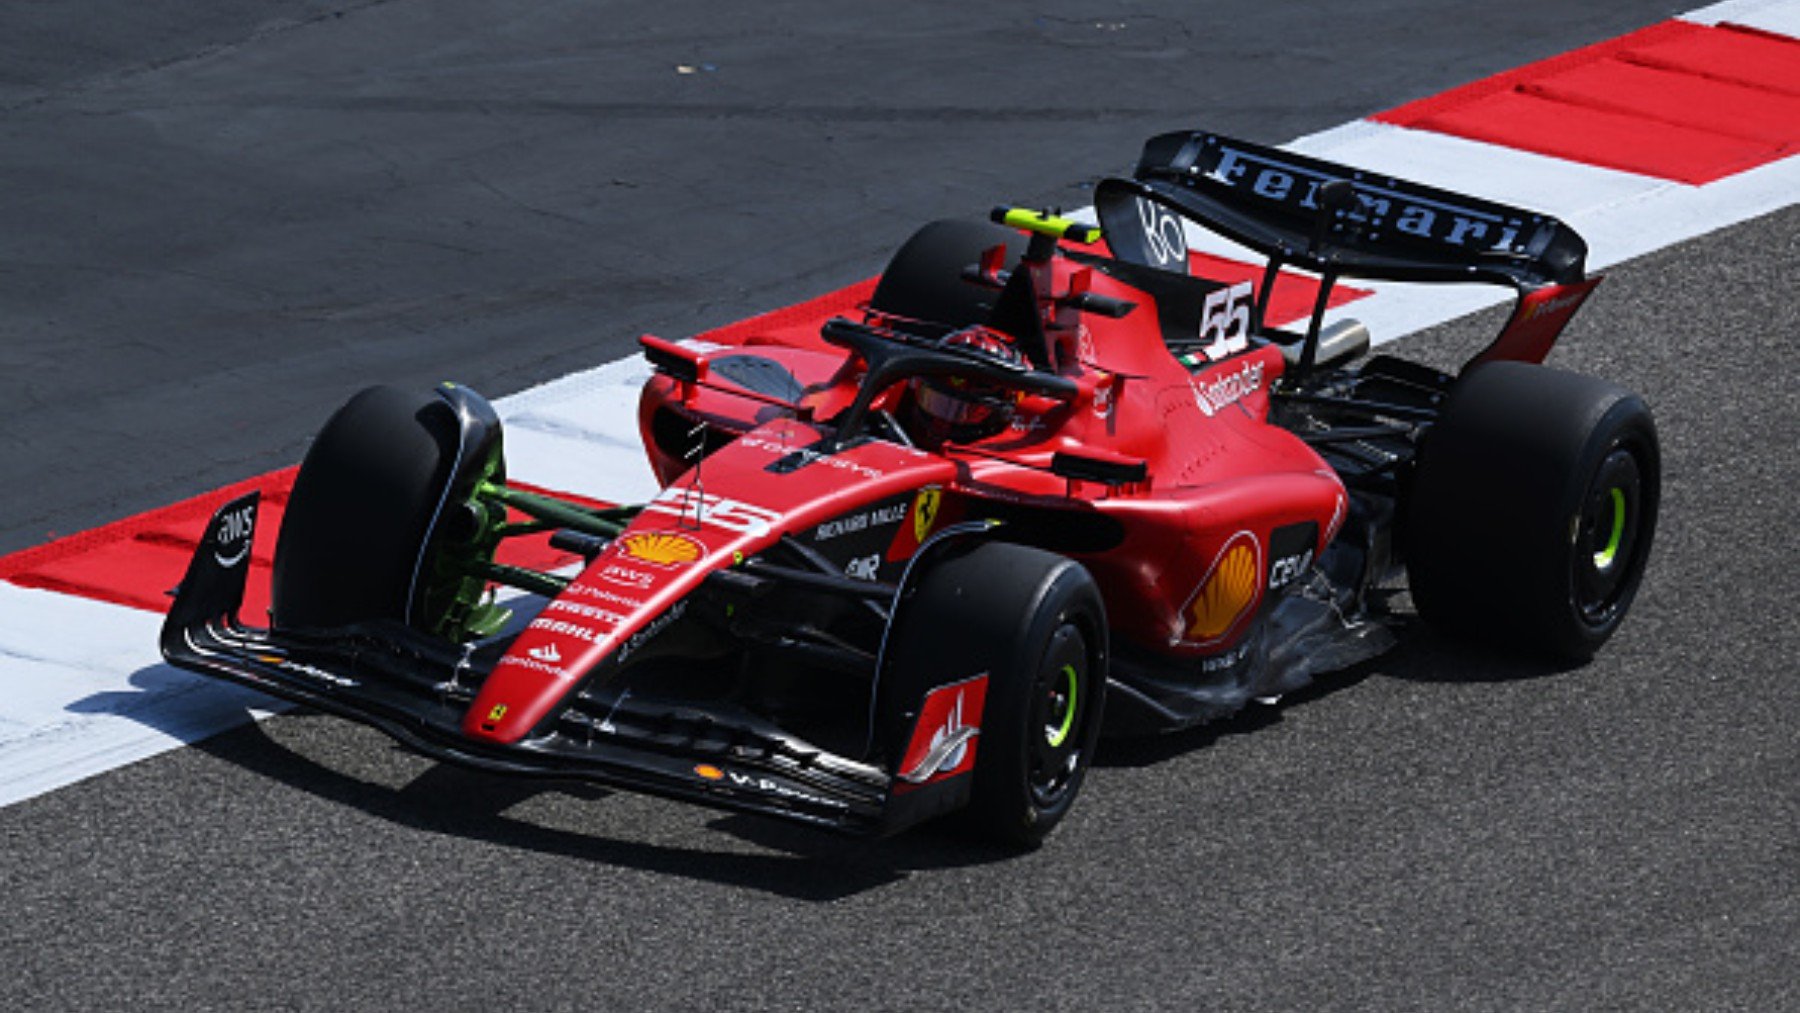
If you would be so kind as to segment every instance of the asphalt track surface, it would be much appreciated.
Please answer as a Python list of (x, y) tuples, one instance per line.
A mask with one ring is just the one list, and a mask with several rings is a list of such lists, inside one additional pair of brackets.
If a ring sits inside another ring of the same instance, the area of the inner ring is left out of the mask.
[[(1792, 208), (1617, 267), (1551, 359), (1640, 389), (1657, 410), (1668, 461), (1664, 522), (1646, 587), (1626, 628), (1593, 665), (1565, 671), (1482, 655), (1418, 630), (1393, 654), (1298, 700), (1182, 737), (1108, 746), (1072, 817), (1041, 852), (1008, 857), (929, 831), (871, 845), (621, 794), (517, 784), (430, 764), (344, 723), (308, 715), (275, 718), (0, 811), (0, 961), (17, 1008), (653, 1008), (1790, 1009), (1800, 1005), (1800, 821), (1793, 529), (1797, 400), (1790, 380), (1800, 211)], [(1010, 200), (1080, 204), (1093, 177), (1125, 167), (1151, 132), (1200, 125), (1274, 143), (1667, 17), (1682, 5), (1368, 3), (1352, 5), (899, 5), (871, 14), (829, 5), (419, 3), (348, 5), (88, 3), (0, 8), (0, 465), (0, 552), (293, 462), (327, 411), (362, 384), (456, 378), (499, 395), (623, 354), (640, 330), (679, 336), (870, 276), (917, 222)], [(1448, 362), (1498, 325), (1491, 313), (1404, 341), (1398, 350)]]

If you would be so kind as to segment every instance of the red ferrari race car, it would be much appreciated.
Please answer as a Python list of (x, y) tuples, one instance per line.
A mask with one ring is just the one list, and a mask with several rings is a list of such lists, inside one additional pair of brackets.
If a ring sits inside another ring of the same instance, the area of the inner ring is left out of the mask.
[[(1211, 134), (1181, 132), (1149, 140), (1132, 179), (1105, 179), (1095, 190), (1099, 228), (1025, 209), (926, 225), (895, 254), (860, 316), (830, 319), (812, 347), (641, 339), (656, 375), (641, 393), (640, 432), (663, 491), (641, 506), (594, 507), (509, 486), (497, 413), (470, 389), (364, 390), (332, 416), (306, 456), (279, 532), (267, 629), (238, 619), (258, 505), (253, 494), (223, 507), (204, 536), (163, 629), (170, 662), (372, 725), (428, 756), (493, 771), (591, 781), (851, 832), (887, 834), (951, 812), (994, 841), (1035, 845), (1070, 811), (1102, 731), (1166, 731), (1221, 717), (1377, 655), (1392, 644), (1397, 617), (1386, 606), (1403, 579), (1422, 617), (1442, 629), (1514, 648), (1583, 659), (1615, 633), (1639, 585), (1657, 519), (1660, 453), (1650, 411), (1619, 386), (1538, 364), (1591, 289), (1581, 237), (1555, 218)], [(1509, 284), (1520, 297), (1501, 334), (1454, 376), (1369, 351), (1368, 331), (1352, 321), (1322, 326), (1330, 292), (1340, 278)], [(1189, 274), (1188, 225), (1214, 231), (1267, 258), (1260, 280), (1227, 284)], [(547, 531), (585, 564), (545, 573), (494, 561), (502, 540)], [(1318, 277), (1318, 296), (1304, 331), (1266, 324), (1272, 293), (1294, 267)]]

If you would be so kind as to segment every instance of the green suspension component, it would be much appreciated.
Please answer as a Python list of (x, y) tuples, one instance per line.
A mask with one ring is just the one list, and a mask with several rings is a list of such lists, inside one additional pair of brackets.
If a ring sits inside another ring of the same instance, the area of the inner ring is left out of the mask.
[(479, 492), (503, 469), (503, 454), (497, 442), (489, 457), (477, 471), (472, 494), (463, 501), (445, 503), (429, 564), (432, 573), (424, 592), (426, 606), (422, 614), (437, 617), (430, 632), (458, 643), (489, 636), (501, 630), (512, 612), (495, 604), (483, 571), (493, 563), (507, 517), (504, 507), (485, 502)]
[[(448, 603), (432, 632), (459, 643), (494, 635), (503, 628), (513, 612), (493, 602), (492, 585), (504, 585), (549, 598), (560, 593), (570, 582), (564, 577), (496, 562), (496, 550), (504, 539), (566, 528), (608, 539), (619, 536), (641, 509), (635, 506), (592, 509), (507, 487), (501, 474), (501, 456), (497, 447), (492, 459), (483, 466), (468, 498), (445, 508), (447, 530), (434, 555), (432, 584), (426, 593)], [(531, 519), (521, 522), (509, 520), (509, 507)]]

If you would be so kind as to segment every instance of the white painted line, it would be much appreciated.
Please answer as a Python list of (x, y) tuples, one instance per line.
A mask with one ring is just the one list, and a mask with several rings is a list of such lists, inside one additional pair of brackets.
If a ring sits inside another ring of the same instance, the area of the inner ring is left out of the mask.
[[(0, 629), (0, 808), (289, 709), (292, 705), (243, 687), (176, 668), (162, 661), (157, 643), (163, 616), (137, 609), (46, 591), (22, 588), (0, 581), (0, 613), (15, 621)], [(503, 634), (516, 635), (543, 604), (541, 599), (520, 591), (499, 595), (500, 604), (516, 609)], [(555, 572), (573, 577), (576, 566)]]
[[(1800, 202), (1800, 156), (1793, 156), (1701, 187), (1582, 164), (1482, 142), (1368, 121), (1361, 121), (1298, 139), (1285, 147), (1298, 152), (1552, 214), (1570, 224), (1589, 244), (1588, 270), (1595, 273), (1618, 263)], [(1379, 344), (1514, 298), (1508, 289), (1489, 286), (1453, 286), (1356, 282), (1377, 292), (1375, 296), (1329, 311), (1328, 321), (1351, 316), (1368, 324), (1374, 341)]]
[(1681, 20), (1702, 24), (1712, 25), (1727, 22), (1800, 38), (1800, 6), (1789, 0), (1727, 0), (1677, 16)]
[(1300, 153), (1549, 214), (1568, 220), (1589, 208), (1605, 206), (1671, 186), (1681, 186), (1660, 179), (1591, 166), (1469, 139), (1364, 120), (1300, 138), (1283, 146)]
[(1587, 211), (1576, 219), (1578, 230), (1588, 237), (1593, 250), (1589, 265), (1599, 269), (1784, 208), (1800, 202), (1800, 154), (1698, 187), (1674, 185), (1668, 189)]
[(504, 424), (506, 458), (510, 477), (544, 487), (615, 502), (643, 502), (660, 491), (639, 439), (636, 416), (639, 390), (652, 373), (642, 355), (601, 365), (495, 402)]
[(0, 612), (9, 618), (0, 635), (0, 806), (8, 805), (225, 730), (282, 706), (256, 693), (163, 664), (155, 644), (162, 617), (138, 610), (0, 582)]

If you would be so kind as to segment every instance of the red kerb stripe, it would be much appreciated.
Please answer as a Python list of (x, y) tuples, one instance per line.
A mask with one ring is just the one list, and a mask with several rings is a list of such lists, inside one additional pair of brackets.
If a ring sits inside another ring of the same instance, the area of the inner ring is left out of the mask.
[(1593, 165), (1694, 184), (1704, 184), (1800, 152), (1800, 40), (1732, 25), (1710, 26), (1671, 21), (1502, 74), (1373, 116), (1373, 120), (1453, 135)]
[[(242, 617), (248, 622), (261, 623), (269, 605), (269, 583), (276, 536), (298, 468), (289, 467), (38, 547), (0, 558), (0, 579), (25, 587), (49, 590), (156, 612), (166, 611), (170, 600), (167, 593), (180, 582), (208, 519), (219, 506), (254, 489), (263, 492)], [(510, 539), (502, 545), (499, 562), (542, 570), (554, 569), (577, 562), (579, 557), (550, 548), (547, 534)], [(563, 497), (600, 507), (599, 502), (557, 493)], [(526, 484), (513, 481), (515, 488), (544, 492)]]

